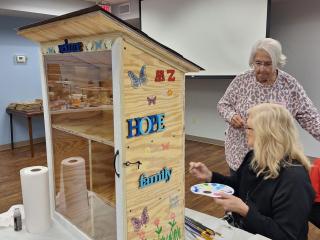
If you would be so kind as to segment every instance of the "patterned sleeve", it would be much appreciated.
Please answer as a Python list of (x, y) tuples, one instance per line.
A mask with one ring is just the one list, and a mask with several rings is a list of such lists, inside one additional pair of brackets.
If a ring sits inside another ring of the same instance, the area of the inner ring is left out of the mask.
[(219, 101), (217, 105), (218, 113), (219, 111), (220, 116), (226, 120), (226, 121), (231, 122), (232, 117), (236, 114), (235, 103), (236, 105), (236, 98), (239, 87), (240, 81), (240, 76), (237, 76), (230, 84), (227, 89), (223, 96)]
[(313, 103), (307, 95), (305, 91), (301, 85), (297, 82), (296, 86), (296, 90), (294, 96), (294, 101), (296, 113), (295, 117), (298, 122), (301, 126), (304, 129), (308, 132), (316, 139), (320, 142), (320, 115)]

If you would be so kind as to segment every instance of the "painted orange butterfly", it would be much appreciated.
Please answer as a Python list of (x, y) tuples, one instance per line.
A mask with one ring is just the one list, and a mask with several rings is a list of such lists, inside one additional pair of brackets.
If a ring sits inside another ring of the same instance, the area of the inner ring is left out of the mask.
[(170, 145), (169, 141), (168, 143), (165, 143), (161, 144), (162, 148), (162, 150), (168, 150)]

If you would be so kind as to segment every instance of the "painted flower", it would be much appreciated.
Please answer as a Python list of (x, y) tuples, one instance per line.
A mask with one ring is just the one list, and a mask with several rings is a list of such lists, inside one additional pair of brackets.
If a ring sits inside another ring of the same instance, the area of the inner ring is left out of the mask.
[(144, 240), (145, 238), (145, 232), (143, 231), (139, 231), (137, 234), (141, 240)]
[(170, 215), (170, 219), (174, 220), (176, 216), (175, 213), (171, 213)]
[(159, 218), (158, 218), (154, 220), (154, 225), (157, 226), (158, 226), (160, 222)]

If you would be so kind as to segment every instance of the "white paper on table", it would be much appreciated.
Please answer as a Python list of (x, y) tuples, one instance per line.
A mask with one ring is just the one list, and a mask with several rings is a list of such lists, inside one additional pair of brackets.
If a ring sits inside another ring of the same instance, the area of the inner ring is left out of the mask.
[(224, 220), (217, 221), (217, 224), (212, 228), (215, 232), (216, 231), (221, 234), (221, 236), (217, 235), (215, 237), (216, 240), (231, 240), (235, 239), (235, 228), (232, 227), (228, 222)]
[(0, 227), (7, 227), (14, 226), (14, 222), (13, 217), (14, 213), (14, 209), (19, 208), (21, 215), (22, 220), (24, 220), (25, 219), (24, 208), (22, 204), (18, 204), (20, 205), (15, 205), (11, 206), (9, 210), (6, 212), (0, 214)]
[(248, 239), (249, 240), (270, 240), (270, 239), (264, 236), (257, 234), (253, 236)]

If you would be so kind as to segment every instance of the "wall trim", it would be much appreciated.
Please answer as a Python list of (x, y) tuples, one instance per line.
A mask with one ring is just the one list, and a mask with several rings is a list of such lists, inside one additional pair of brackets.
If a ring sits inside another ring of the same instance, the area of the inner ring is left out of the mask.
[(224, 141), (222, 140), (213, 139), (204, 137), (189, 135), (186, 134), (185, 136), (186, 140), (188, 140), (200, 142), (222, 146), (224, 147)]
[[(224, 141), (222, 140), (213, 139), (209, 138), (196, 136), (191, 135), (187, 135), (186, 133), (185, 138), (187, 140), (201, 142), (211, 144), (220, 146), (224, 147)], [(316, 157), (314, 157), (306, 155), (309, 159), (312, 164), (314, 160), (318, 158)]]
[[(26, 141), (15, 142), (14, 144), (14, 148), (24, 147), (25, 146), (29, 146), (30, 143), (29, 140), (24, 140)], [(11, 143), (8, 144), (0, 145), (0, 151), (9, 150), (11, 149)], [(33, 144), (37, 144), (40, 143), (45, 142), (45, 137), (40, 137), (42, 138), (37, 138), (33, 139)]]

